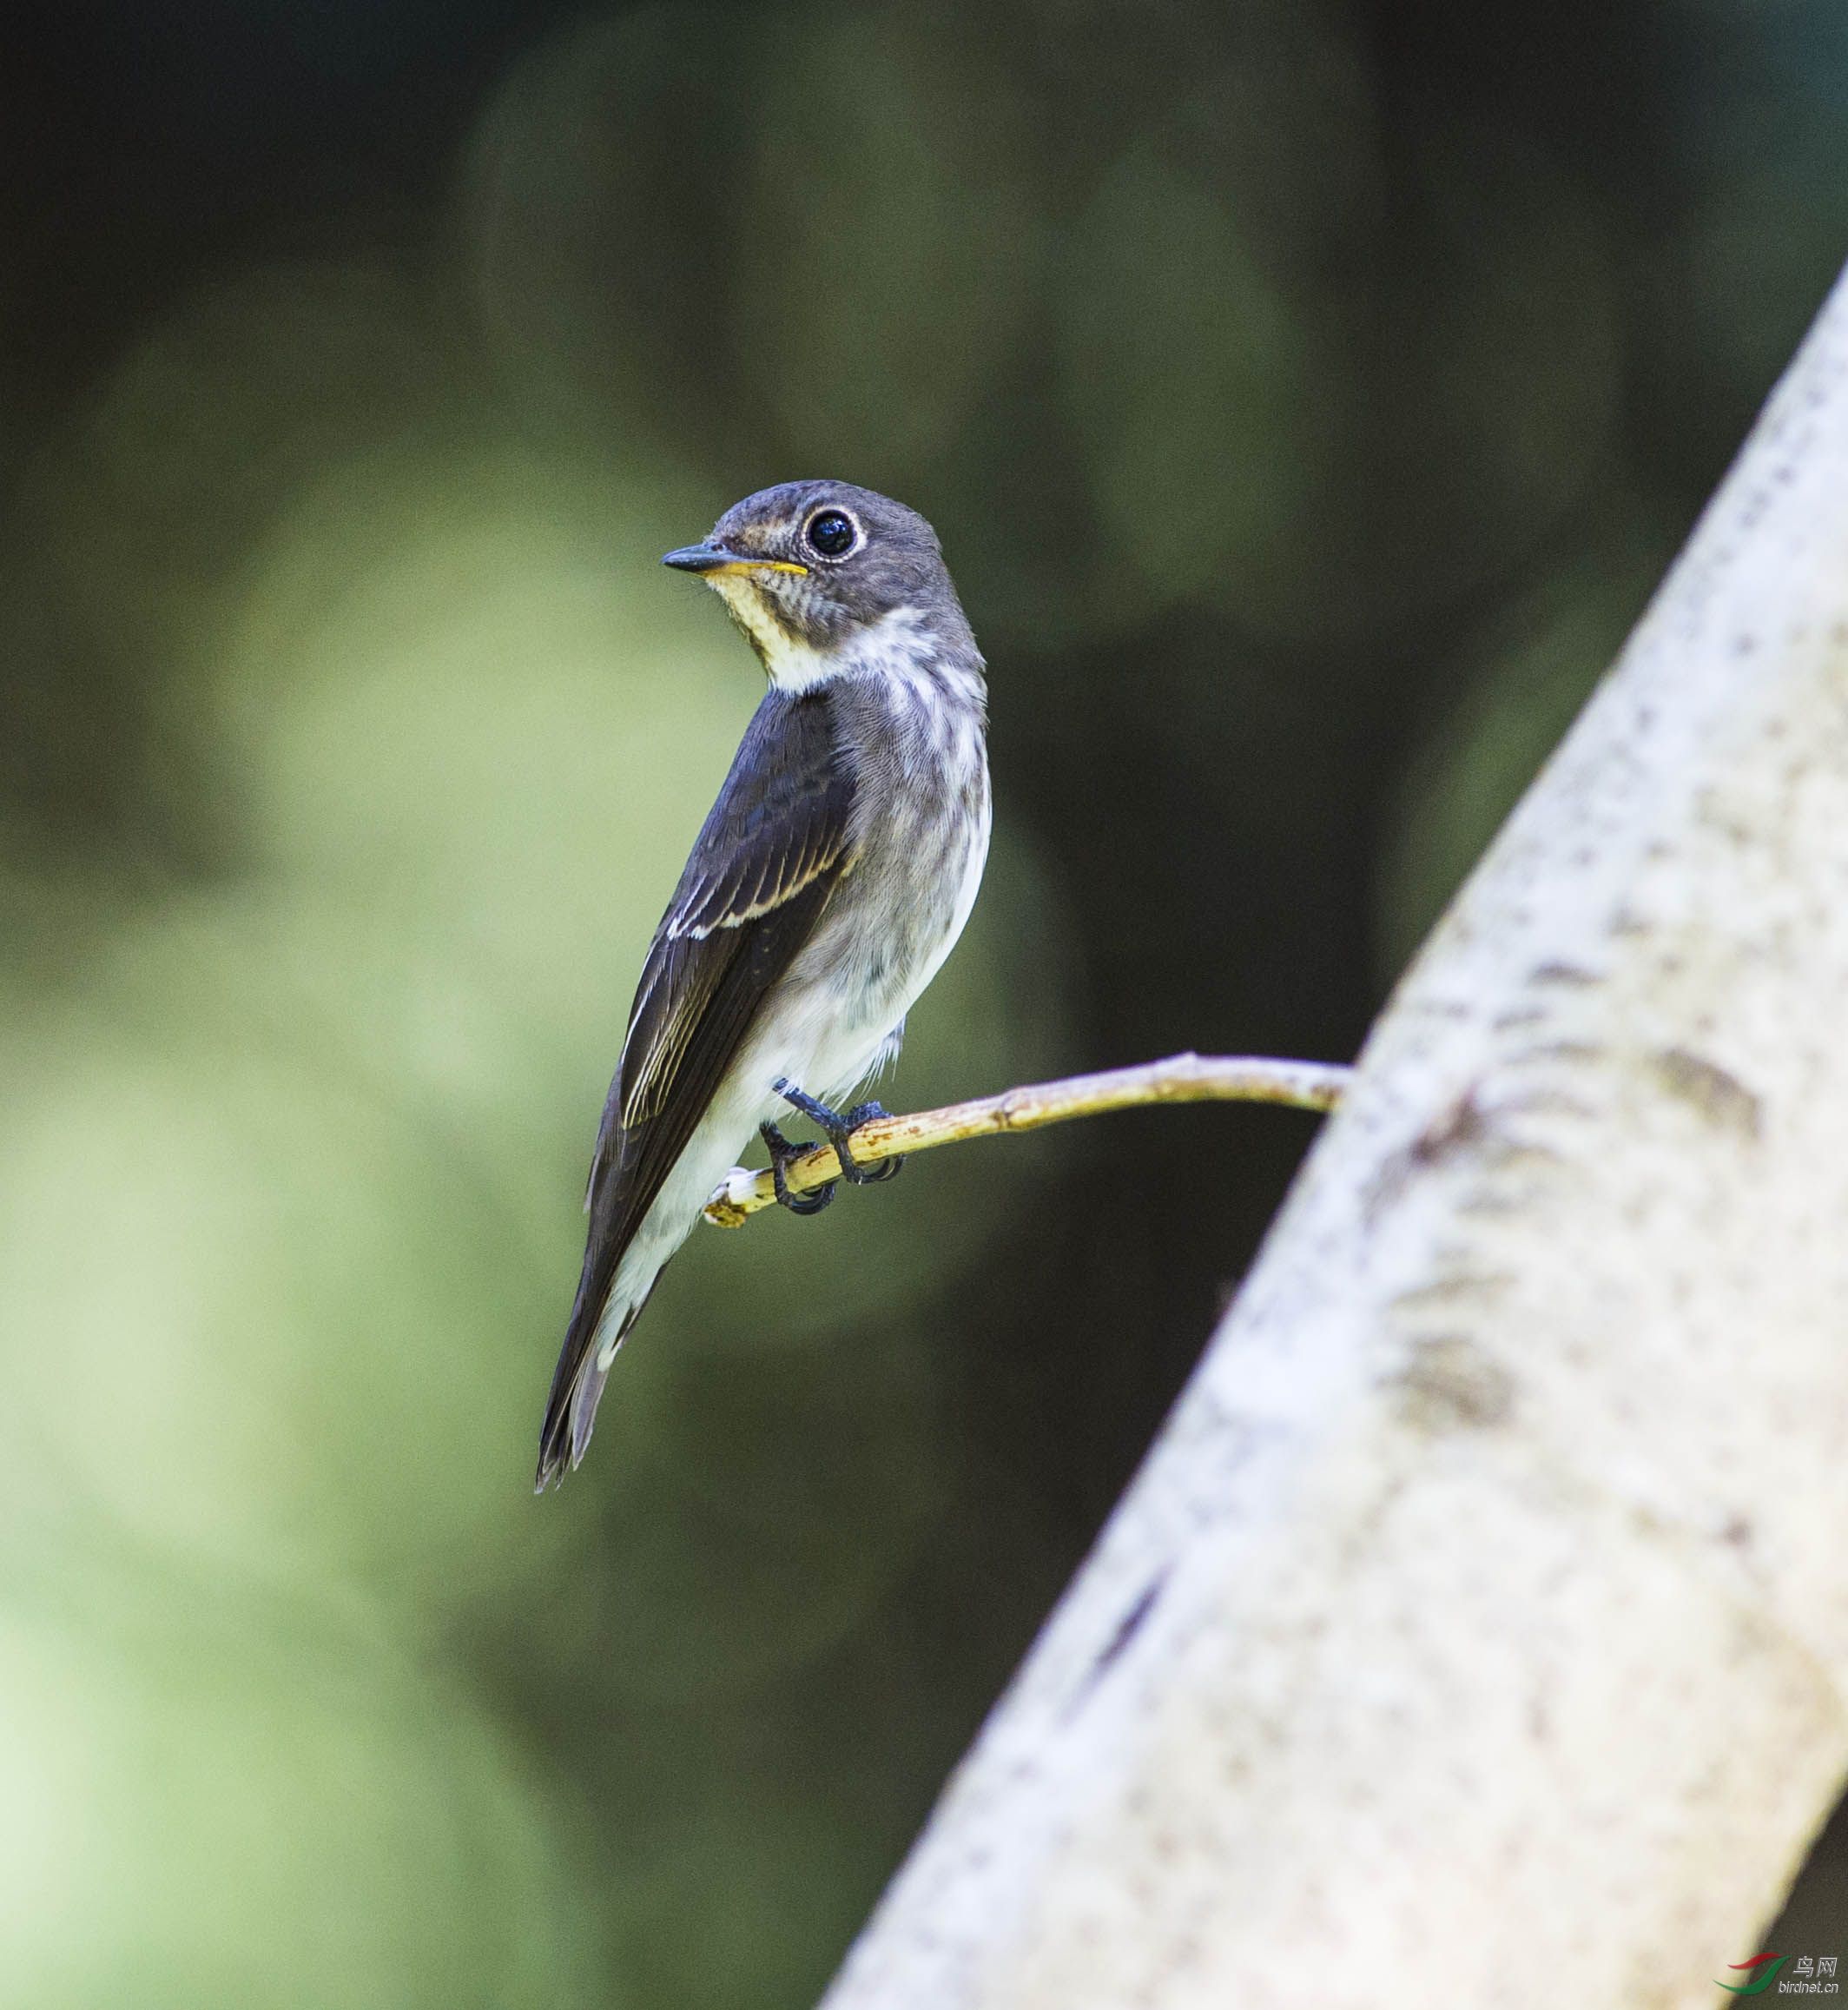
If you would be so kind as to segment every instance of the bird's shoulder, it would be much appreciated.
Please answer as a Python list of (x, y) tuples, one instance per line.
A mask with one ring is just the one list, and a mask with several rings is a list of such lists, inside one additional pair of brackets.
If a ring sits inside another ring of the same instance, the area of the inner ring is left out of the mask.
[(855, 787), (853, 765), (846, 757), (839, 694), (823, 685), (800, 694), (770, 691), (754, 714), (716, 799), (702, 828), (656, 937), (657, 949), (667, 941), (708, 937), (716, 929), (736, 928), (780, 906), (820, 875), (841, 866), (851, 845)]
[(635, 999), (597, 1160), (601, 1167), (613, 1155), (618, 1134), (646, 1123), (695, 1082), (707, 1094), (741, 1032), (762, 995), (806, 938), (834, 882), (853, 863), (855, 777), (842, 753), (833, 695), (821, 690), (796, 694), (770, 692), (756, 712), (652, 942)]

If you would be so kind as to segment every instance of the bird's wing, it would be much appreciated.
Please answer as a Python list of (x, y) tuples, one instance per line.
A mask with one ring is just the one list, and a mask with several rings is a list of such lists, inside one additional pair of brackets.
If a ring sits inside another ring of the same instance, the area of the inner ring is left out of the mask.
[(540, 1484), (582, 1444), (570, 1445), (571, 1398), (584, 1371), (618, 1262), (712, 1099), (770, 989), (807, 941), (836, 882), (851, 866), (852, 780), (841, 757), (831, 698), (822, 690), (795, 696), (771, 692), (756, 713), (650, 947), (596, 1144), (587, 1199), (591, 1224), (578, 1297), (554, 1379), (541, 1441)]

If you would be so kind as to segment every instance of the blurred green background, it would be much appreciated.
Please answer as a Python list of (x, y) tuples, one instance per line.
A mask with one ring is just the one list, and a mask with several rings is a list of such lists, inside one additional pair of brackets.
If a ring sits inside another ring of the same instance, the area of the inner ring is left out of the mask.
[[(1848, 250), (1848, 19), (1837, 0), (1369, 0), (742, 9), (682, 2), (584, 13), (525, 0), (142, 8), (71, 0), (10, 10), (0, 135), (0, 2007), (800, 2007), (815, 1993), (1170, 1402), (1308, 1141), (1307, 1119), (1263, 1111), (1166, 1112), (940, 1155), (826, 1216), (696, 1235), (617, 1366), (587, 1468), (544, 1502), (528, 1492), (539, 1412), (578, 1266), (583, 1172), (644, 944), (760, 687), (717, 605), (654, 562), (759, 485), (824, 473), (894, 491), (934, 519), (992, 664), (997, 846), (977, 921), (922, 1008), (889, 1100), (904, 1107), (1191, 1047), (1345, 1057), (1408, 952), (1608, 659)], [(1842, 1856), (1824, 1849), (1801, 1901), (1815, 1946), (1844, 1921)]]

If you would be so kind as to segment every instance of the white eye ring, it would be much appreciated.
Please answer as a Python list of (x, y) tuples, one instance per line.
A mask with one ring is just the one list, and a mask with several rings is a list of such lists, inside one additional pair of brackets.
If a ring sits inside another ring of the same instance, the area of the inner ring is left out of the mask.
[[(864, 530), (851, 512), (835, 504), (827, 504), (815, 510), (803, 525), (802, 538), (806, 546), (827, 562), (837, 562), (856, 552), (865, 542)], [(816, 528), (830, 519), (837, 519), (847, 526), (850, 533), (849, 541), (835, 548), (822, 542), (815, 535)]]

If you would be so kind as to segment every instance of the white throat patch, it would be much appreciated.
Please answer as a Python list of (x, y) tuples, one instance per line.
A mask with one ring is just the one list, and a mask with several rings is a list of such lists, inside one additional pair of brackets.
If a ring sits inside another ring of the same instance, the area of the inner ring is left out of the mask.
[(914, 608), (896, 607), (832, 650), (822, 651), (790, 635), (763, 605), (757, 585), (746, 576), (711, 578), (707, 583), (723, 596), (734, 617), (754, 639), (773, 686), (791, 694), (808, 690), (835, 677), (911, 667), (930, 646)]

